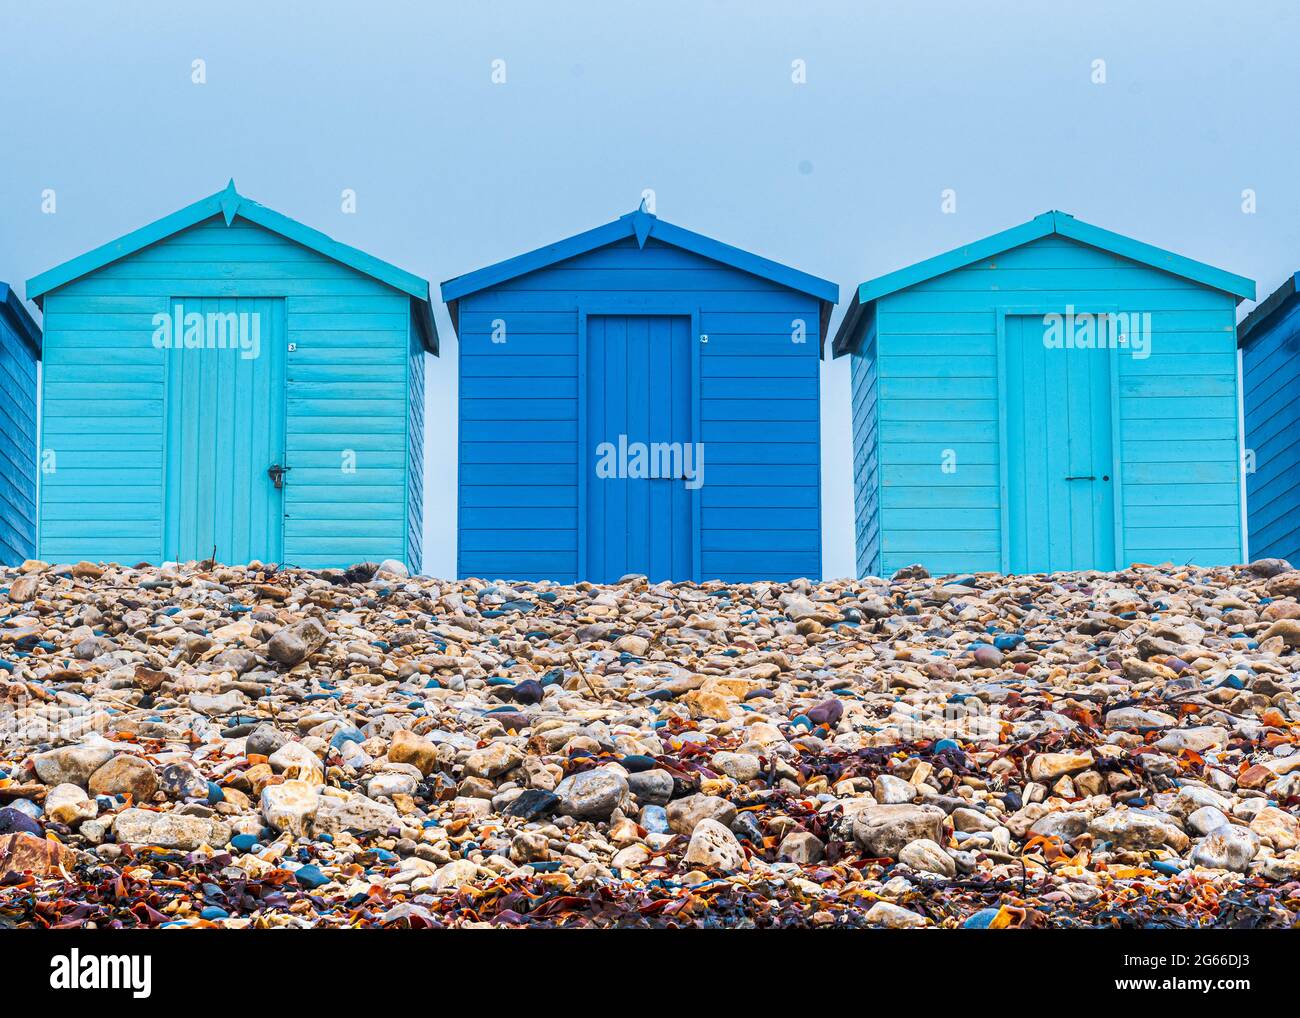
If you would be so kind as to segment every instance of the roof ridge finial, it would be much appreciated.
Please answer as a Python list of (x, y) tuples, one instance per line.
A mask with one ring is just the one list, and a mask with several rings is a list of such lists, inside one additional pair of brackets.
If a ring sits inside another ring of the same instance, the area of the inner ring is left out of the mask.
[(227, 226), (231, 225), (236, 214), (242, 199), (236, 189), (233, 175), (229, 180), (227, 185), (221, 194), (220, 205), (225, 222)]

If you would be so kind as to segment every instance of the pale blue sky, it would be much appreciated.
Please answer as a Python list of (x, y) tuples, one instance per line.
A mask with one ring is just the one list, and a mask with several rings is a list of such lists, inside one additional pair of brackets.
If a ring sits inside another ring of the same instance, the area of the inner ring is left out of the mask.
[[(269, 3), (0, 2), (0, 98), (7, 113), (0, 157), (0, 276), (21, 293), (26, 278), (220, 188), (232, 174), (242, 192), (301, 221), (430, 279), (433, 283), (606, 222), (636, 205), (643, 188), (654, 188), (662, 218), (838, 282), (845, 301), (855, 283), (1020, 222), (1050, 207), (1256, 279), (1262, 297), (1300, 266), (1300, 154), (1296, 124), (1300, 7), (1290, 0), (1206, 4), (1159, 0), (967, 3), (665, 2)], [(454, 572), (455, 343), (443, 308), (437, 308), (444, 356), (428, 365), (425, 570)], [(848, 363), (843, 359), (823, 366), (825, 575), (853, 572)], [(57, 190), (57, 215), (39, 211), (44, 188)], [(357, 191), (357, 214), (340, 213), (342, 189)], [(957, 191), (957, 213), (939, 211), (944, 188)], [(190, 83), (195, 58), (207, 61), (207, 84)], [(1258, 192), (1257, 214), (1240, 211), (1245, 188)], [(806, 62), (807, 84), (791, 83), (793, 60)], [(505, 60), (506, 84), (491, 83), (492, 61)], [(1091, 82), (1095, 59), (1106, 61), (1106, 84)]]

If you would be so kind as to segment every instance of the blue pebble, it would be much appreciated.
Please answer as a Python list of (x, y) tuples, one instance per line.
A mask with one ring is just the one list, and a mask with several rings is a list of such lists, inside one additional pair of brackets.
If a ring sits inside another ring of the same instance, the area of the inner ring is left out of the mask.
[(208, 906), (201, 910), (200, 917), (205, 920), (217, 920), (229, 917), (229, 913), (224, 909), (214, 906)]
[(792, 727), (801, 727), (810, 732), (814, 726), (811, 720), (806, 715), (800, 714), (791, 721)]
[(363, 733), (354, 727), (349, 726), (338, 730), (332, 737), (330, 743), (331, 748), (338, 749), (342, 747), (346, 742), (353, 742), (359, 744), (365, 742), (365, 737)]
[(230, 845), (239, 851), (247, 853), (256, 850), (260, 845), (256, 836), (249, 834), (238, 834), (231, 838)]
[(1152, 863), (1152, 868), (1158, 872), (1170, 875), (1178, 875), (1182, 870), (1182, 865), (1175, 861), (1158, 860)]
[(946, 750), (961, 751), (959, 743), (952, 739), (941, 739), (935, 744), (934, 749), (937, 752), (942, 752)]
[(967, 918), (962, 924), (962, 928), (967, 929), (988, 929), (999, 913), (999, 909), (993, 908), (987, 908), (978, 911)]
[(664, 807), (656, 805), (647, 805), (640, 814), (640, 823), (648, 832), (653, 833), (665, 834), (669, 832), (669, 828), (666, 810)]
[(296, 882), (301, 886), (310, 890), (317, 888), (329, 882), (329, 880), (316, 865), (307, 865), (298, 868), (294, 873)]
[(214, 782), (208, 781), (207, 800), (209, 804), (215, 805), (225, 800), (224, 792), (221, 787)]

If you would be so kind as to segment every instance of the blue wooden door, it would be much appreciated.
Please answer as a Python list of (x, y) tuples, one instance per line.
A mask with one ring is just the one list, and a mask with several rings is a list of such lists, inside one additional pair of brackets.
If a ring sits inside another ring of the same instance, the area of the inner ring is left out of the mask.
[[(693, 579), (692, 493), (681, 469), (662, 470), (666, 456), (694, 455), (691, 431), (691, 321), (687, 316), (589, 316), (587, 322), (586, 446), (580, 468), (587, 471), (585, 532), (580, 537), (586, 545), (586, 580), (610, 583), (627, 574), (646, 574), (651, 581)], [(643, 452), (655, 461), (648, 472)]]
[(1048, 347), (1044, 340), (1046, 326), (1042, 314), (1006, 317), (1006, 401), (1009, 563), (1012, 573), (1115, 568), (1114, 493), (1109, 350)]
[[(214, 298), (178, 298), (172, 301), (172, 319), (182, 324), (188, 318), (203, 334), (192, 333), (184, 346), (163, 351), (167, 363), (165, 504), (164, 557), (175, 561), (202, 560), (210, 557), (227, 564), (281, 561), (283, 534), (283, 488), (278, 488), (267, 469), (285, 465), (285, 335), (282, 299)], [(202, 317), (201, 323), (188, 317), (196, 313)], [(292, 483), (286, 474), (281, 484)]]

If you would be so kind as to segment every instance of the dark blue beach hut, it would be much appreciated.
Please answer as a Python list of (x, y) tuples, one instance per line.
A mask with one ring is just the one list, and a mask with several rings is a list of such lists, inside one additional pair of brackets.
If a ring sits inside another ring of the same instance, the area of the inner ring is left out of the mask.
[(42, 452), (57, 468), (43, 474), (39, 554), (48, 560), (273, 562), (319, 569), (388, 558), (419, 568), (422, 526), (424, 353), (438, 353), (427, 282), (247, 198), (229, 187), (33, 278), (27, 293), (44, 310), (45, 346), (42, 411)]
[(1300, 565), (1300, 296), (1300, 273), (1292, 276), (1247, 316), (1237, 328), (1242, 364), (1250, 546), (1251, 558), (1281, 557)]
[(1122, 567), (1132, 562), (1192, 562), (1209, 565), (1240, 561), (1246, 552), (1235, 331), (1235, 305), (1255, 295), (1252, 281), (1055, 212), (860, 285), (834, 339), (835, 355), (851, 354), (858, 574), (885, 574), (917, 561), (934, 573), (993, 571), (1023, 573)]
[(821, 565), (819, 404), (819, 353), (838, 294), (837, 285), (680, 228), (640, 209), (595, 229), (444, 283), (441, 289), (460, 339), (458, 572), (462, 576), (609, 582), (628, 574), (647, 574), (652, 581), (819, 577)]
[(15, 565), (34, 555), (36, 543), (36, 416), (37, 362), (41, 357), (41, 331), (22, 302), (6, 283), (0, 283), (0, 565)]

